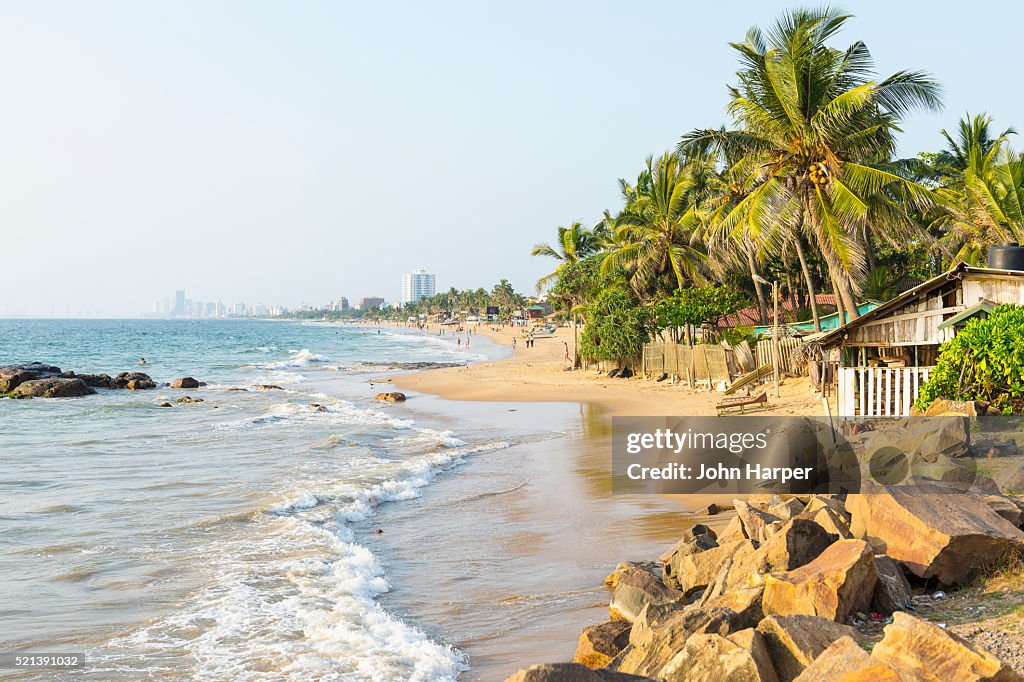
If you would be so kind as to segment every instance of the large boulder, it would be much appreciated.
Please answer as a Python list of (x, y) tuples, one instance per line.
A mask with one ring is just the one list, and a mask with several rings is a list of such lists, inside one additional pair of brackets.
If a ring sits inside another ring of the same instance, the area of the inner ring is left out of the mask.
[(5, 394), (11, 392), (21, 384), (39, 377), (40, 373), (14, 368), (2, 368), (0, 371), (0, 394)]
[(406, 399), (406, 394), (399, 392), (383, 392), (385, 393), (380, 393), (375, 396), (375, 400), (386, 402), (404, 402)]
[(849, 637), (856, 642), (863, 642), (864, 638), (856, 629), (824, 618), (801, 615), (793, 616), (767, 616), (756, 628), (763, 636), (781, 682), (791, 682), (835, 641), (843, 637)]
[(876, 612), (884, 614), (889, 614), (906, 609), (912, 598), (911, 587), (905, 576), (901, 567), (891, 558), (885, 555), (878, 555), (874, 557), (877, 580), (871, 603), (871, 609)]
[(577, 663), (556, 663), (554, 664), (541, 664), (519, 671), (506, 679), (504, 682), (656, 682), (649, 678), (620, 673), (602, 669), (594, 670)]
[(874, 659), (851, 637), (843, 636), (833, 642), (795, 678), (795, 682), (905, 682), (892, 668)]
[(763, 586), (738, 589), (716, 596), (700, 603), (700, 607), (712, 609), (717, 608), (731, 610), (736, 616), (736, 627), (742, 628), (755, 627), (764, 617), (762, 606), (763, 590)]
[(630, 567), (623, 570), (617, 570), (612, 589), (612, 595), (609, 606), (609, 612), (612, 620), (622, 620), (632, 623), (647, 604), (660, 605), (678, 601), (684, 596), (681, 592), (665, 585), (659, 577), (645, 567)]
[(1024, 678), (990, 653), (949, 632), (935, 624), (915, 618), (906, 613), (898, 612), (893, 615), (893, 622), (885, 627), (883, 640), (874, 647), (871, 657), (896, 669), (903, 679), (943, 682), (1019, 682)]
[(686, 596), (704, 589), (713, 582), (724, 565), (728, 565), (738, 556), (745, 556), (754, 553), (758, 547), (751, 540), (745, 539), (726, 542), (706, 550), (689, 554), (679, 553), (673, 556), (671, 561), (665, 565), (666, 573)]
[(629, 643), (630, 623), (619, 620), (614, 620), (585, 628), (579, 640), (577, 649), (572, 662), (580, 663), (590, 668), (601, 668), (607, 666), (615, 656), (619, 654)]
[(682, 650), (660, 671), (660, 676), (672, 682), (707, 682), (711, 680), (720, 680), (734, 682), (778, 682), (778, 678), (762, 635), (754, 629), (745, 629), (729, 635), (709, 634), (695, 634), (687, 640)]
[(181, 377), (183, 378), (174, 379), (171, 383), (171, 389), (190, 389), (199, 388), (200, 382), (192, 377)]
[(939, 398), (932, 402), (924, 413), (924, 417), (947, 417), (951, 416), (971, 418), (981, 416), (986, 416), (989, 412), (989, 407), (988, 403), (981, 401), (956, 401), (943, 398)]
[(766, 575), (762, 607), (766, 615), (808, 615), (822, 617), (841, 622), (852, 612), (864, 610), (869, 607), (876, 580), (876, 571), (873, 552), (868, 544), (861, 540), (840, 540), (831, 545), (814, 561), (792, 571)]
[(746, 537), (759, 542), (764, 540), (767, 533), (766, 528), (775, 522), (782, 521), (781, 517), (767, 511), (762, 510), (737, 498), (733, 503), (736, 510), (736, 514), (739, 519)]
[(701, 598), (701, 604), (720, 596), (739, 589), (763, 586), (765, 575), (775, 571), (787, 571), (798, 568), (812, 561), (836, 540), (837, 536), (829, 534), (819, 525), (807, 519), (795, 518), (784, 523), (759, 546), (748, 540), (744, 540), (737, 549), (717, 563), (707, 567), (707, 572), (714, 571), (713, 578)]
[(672, 611), (665, 617), (648, 625), (644, 616), (636, 622), (630, 632), (630, 644), (608, 665), (609, 669), (640, 675), (661, 677), (661, 671), (682, 649), (689, 638), (695, 634), (713, 634), (726, 635), (736, 629), (736, 614), (727, 609), (711, 609), (692, 606), (683, 609)]
[(1009, 553), (1024, 549), (1024, 533), (989, 507), (981, 496), (964, 492), (952, 492), (934, 484), (921, 484), (912, 488), (889, 486), (872, 488), (867, 492), (848, 496), (847, 507), (852, 514), (851, 529), (854, 536), (868, 540), (878, 553), (884, 553), (907, 566), (913, 573), (922, 578), (936, 577), (941, 583), (949, 585), (968, 582), (981, 569), (990, 566)]
[(679, 577), (685, 574), (685, 557), (700, 553), (718, 546), (715, 536), (709, 533), (703, 533), (689, 538), (684, 537), (660, 557), (663, 567), (663, 580), (667, 585), (676, 589), (685, 589)]
[(93, 389), (80, 379), (76, 378), (51, 377), (47, 378), (35, 379), (22, 382), (11, 391), (10, 395), (17, 398), (32, 397), (52, 398), (59, 397), (78, 397), (96, 393)]

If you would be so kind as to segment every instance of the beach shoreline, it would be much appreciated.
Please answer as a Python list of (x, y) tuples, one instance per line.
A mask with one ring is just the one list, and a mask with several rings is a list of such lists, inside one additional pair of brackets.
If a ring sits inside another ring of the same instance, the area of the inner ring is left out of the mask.
[[(605, 373), (594, 370), (571, 370), (571, 363), (564, 359), (574, 354), (574, 337), (572, 328), (558, 327), (552, 336), (537, 336), (534, 348), (525, 348), (521, 339), (511, 357), (476, 362), (460, 367), (426, 370), (389, 376), (391, 383), (398, 388), (436, 395), (449, 400), (499, 402), (587, 402), (600, 406), (608, 416), (708, 416), (716, 414), (715, 406), (724, 396), (718, 391), (702, 389), (692, 390), (687, 387), (636, 376), (626, 379), (608, 378)], [(784, 379), (780, 388), (781, 397), (776, 398), (767, 385), (772, 408), (764, 414), (818, 416), (824, 413), (820, 395), (813, 392), (806, 377)], [(481, 324), (474, 333), (511, 350), (512, 336), (518, 336), (523, 328), (510, 326), (491, 328)], [(436, 325), (424, 331), (398, 322), (386, 326), (408, 329), (409, 333), (436, 334)], [(468, 334), (446, 330), (445, 337), (458, 336), (465, 340)]]

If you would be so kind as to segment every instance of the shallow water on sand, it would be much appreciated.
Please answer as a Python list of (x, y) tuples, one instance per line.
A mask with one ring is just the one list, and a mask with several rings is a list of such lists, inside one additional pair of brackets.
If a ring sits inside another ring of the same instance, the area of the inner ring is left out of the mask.
[[(363, 327), (248, 321), (0, 321), (0, 364), (37, 359), (86, 373), (132, 370), (139, 355), (150, 361), (144, 370), (161, 383), (189, 374), (209, 383), (186, 393), (205, 402), (159, 409), (186, 392), (163, 388), (145, 392), (110, 391), (86, 398), (0, 402), (0, 651), (85, 652), (88, 664), (74, 673), (0, 671), (0, 679), (267, 679), (412, 680), (493, 679), (532, 661), (568, 659), (582, 623), (600, 620), (602, 577), (622, 558), (648, 558), (677, 533), (681, 520), (670, 500), (610, 498), (606, 476), (607, 422), (575, 405), (456, 404), (418, 395), (402, 406), (374, 403), (383, 362), (462, 362), (503, 352), (478, 338), (470, 355), (445, 339)], [(258, 384), (275, 384), (282, 389), (256, 390)]]

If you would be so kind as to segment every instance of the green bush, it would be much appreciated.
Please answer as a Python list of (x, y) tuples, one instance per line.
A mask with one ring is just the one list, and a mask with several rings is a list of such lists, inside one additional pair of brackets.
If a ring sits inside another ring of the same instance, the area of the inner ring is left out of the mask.
[(580, 347), (582, 357), (592, 360), (605, 360), (618, 361), (636, 357), (640, 354), (643, 344), (649, 340), (652, 324), (651, 314), (648, 309), (634, 301), (624, 285), (616, 284), (603, 289), (592, 303), (585, 306), (586, 324), (581, 332)]
[(941, 346), (937, 365), (928, 382), (923, 385), (915, 405), (923, 411), (939, 397), (955, 400), (983, 400), (1007, 414), (1019, 411), (1024, 404), (1024, 336), (1024, 307), (1013, 305), (998, 306), (987, 318), (973, 318), (951, 340)]

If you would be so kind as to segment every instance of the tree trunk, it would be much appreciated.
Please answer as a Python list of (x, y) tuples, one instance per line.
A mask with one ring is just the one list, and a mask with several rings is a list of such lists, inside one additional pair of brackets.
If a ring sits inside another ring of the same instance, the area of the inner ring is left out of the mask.
[(758, 273), (752, 250), (748, 244), (746, 247), (747, 258), (751, 276), (755, 287), (759, 307), (760, 321), (762, 325), (767, 324), (768, 315), (767, 310), (767, 304), (762, 285), (757, 278)]
[(796, 250), (808, 292), (808, 296), (813, 318), (815, 331), (820, 333), (821, 327), (820, 315), (816, 298), (816, 293), (812, 276), (806, 258), (799, 235), (797, 235), (795, 239)]

